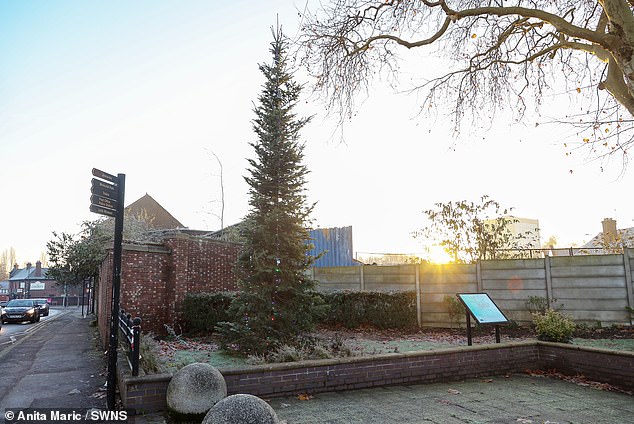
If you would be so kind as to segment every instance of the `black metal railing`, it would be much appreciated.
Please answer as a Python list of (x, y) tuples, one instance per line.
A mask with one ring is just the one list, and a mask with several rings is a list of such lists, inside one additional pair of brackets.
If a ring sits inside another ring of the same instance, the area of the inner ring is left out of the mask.
[(129, 346), (128, 355), (129, 362), (131, 367), (133, 376), (138, 376), (139, 370), (140, 349), (141, 335), (141, 318), (137, 317), (132, 319), (130, 314), (126, 314), (125, 310), (120, 310), (119, 317), (119, 328), (124, 336), (123, 340), (127, 342)]

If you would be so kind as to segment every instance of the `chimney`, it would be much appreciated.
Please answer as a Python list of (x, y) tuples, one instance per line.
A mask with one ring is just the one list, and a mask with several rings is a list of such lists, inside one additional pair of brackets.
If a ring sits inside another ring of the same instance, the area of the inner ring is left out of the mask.
[(612, 242), (616, 240), (617, 234), (616, 220), (610, 218), (606, 218), (602, 221), (603, 231), (603, 235), (605, 242)]
[(32, 264), (29, 262), (27, 262), (26, 267), (26, 271), (27, 271), (25, 279), (31, 278), (30, 277), (31, 271), (30, 271)]
[(42, 277), (41, 261), (38, 260), (36, 263), (35, 277)]

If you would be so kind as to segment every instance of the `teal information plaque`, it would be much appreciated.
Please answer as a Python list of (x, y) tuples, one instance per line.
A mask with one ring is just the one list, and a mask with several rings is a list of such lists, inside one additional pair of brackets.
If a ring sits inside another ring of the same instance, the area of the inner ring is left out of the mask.
[(471, 293), (467, 294), (457, 294), (458, 297), (479, 324), (501, 324), (508, 323), (508, 319), (506, 317), (492, 300), (487, 293)]

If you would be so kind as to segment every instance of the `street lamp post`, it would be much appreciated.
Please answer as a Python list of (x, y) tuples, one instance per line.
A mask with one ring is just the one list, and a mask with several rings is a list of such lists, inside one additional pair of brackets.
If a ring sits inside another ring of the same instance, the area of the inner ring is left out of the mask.
[(24, 297), (27, 299), (30, 298), (30, 280), (29, 282), (31, 264), (29, 261), (26, 266), (27, 273), (25, 279), (25, 293)]

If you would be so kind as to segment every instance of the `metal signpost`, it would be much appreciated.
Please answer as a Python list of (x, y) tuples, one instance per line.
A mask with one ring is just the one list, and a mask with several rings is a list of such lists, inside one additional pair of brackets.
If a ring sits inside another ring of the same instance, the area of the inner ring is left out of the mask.
[(472, 315), (478, 324), (486, 324), (495, 325), (496, 343), (500, 343), (500, 337), (499, 324), (508, 324), (508, 319), (504, 314), (492, 300), (487, 293), (470, 293), (466, 294), (457, 294), (458, 298), (466, 308), (466, 321), (468, 345), (472, 345), (471, 315)]
[(92, 179), (90, 210), (95, 213), (115, 218), (113, 270), (112, 277), (112, 303), (108, 355), (107, 400), (107, 406), (109, 410), (115, 410), (116, 384), (116, 372), (118, 341), (118, 325), (121, 271), (122, 239), (124, 212), (125, 174), (112, 175), (93, 167), (92, 175), (97, 178)]

